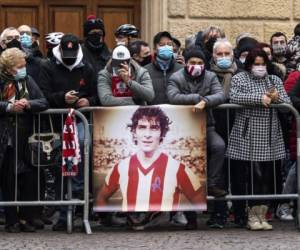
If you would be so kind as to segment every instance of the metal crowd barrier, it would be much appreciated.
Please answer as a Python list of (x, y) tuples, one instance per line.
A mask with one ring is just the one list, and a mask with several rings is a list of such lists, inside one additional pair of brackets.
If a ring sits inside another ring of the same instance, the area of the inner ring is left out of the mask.
[[(72, 224), (73, 216), (73, 206), (84, 206), (83, 218), (83, 222), (86, 234), (92, 234), (91, 229), (88, 218), (89, 214), (89, 151), (89, 147), (90, 143), (89, 141), (90, 135), (88, 122), (85, 116), (79, 111), (75, 110), (75, 116), (80, 119), (84, 126), (84, 150), (83, 154), (84, 170), (84, 199), (72, 199), (72, 177), (62, 177), (61, 184), (61, 195), (60, 200), (41, 200), (40, 191), (40, 174), (41, 168), (39, 164), (37, 168), (38, 174), (38, 199), (35, 201), (18, 201), (17, 187), (18, 185), (18, 174), (15, 174), (15, 197), (13, 201), (0, 201), (0, 206), (68, 206), (67, 215), (67, 232), (71, 234), (73, 226)], [(40, 116), (45, 115), (60, 115), (62, 123), (61, 125), (63, 128), (63, 115), (68, 114), (69, 110), (67, 109), (49, 109), (36, 115), (40, 125)], [(67, 178), (67, 199), (63, 200), (64, 178)], [(17, 171), (17, 161), (15, 167)], [(56, 166), (60, 169), (61, 169), (61, 166)], [(17, 123), (16, 125), (16, 133), (17, 131)], [(16, 136), (16, 144), (18, 139)], [(23, 141), (18, 143), (24, 143)], [(16, 115), (17, 120), (18, 115)]]
[[(296, 109), (290, 104), (282, 103), (284, 104), (271, 104), (270, 108), (279, 109), (284, 110), (284, 113), (290, 112), (294, 117), (296, 122), (297, 132), (296, 130), (297, 136), (297, 158), (296, 162), (297, 176), (297, 193), (291, 194), (268, 194), (258, 195), (254, 194), (246, 195), (232, 195), (230, 185), (231, 181), (230, 180), (230, 159), (226, 159), (228, 162), (228, 169), (229, 173), (228, 175), (229, 191), (227, 196), (223, 198), (215, 198), (211, 196), (208, 196), (208, 200), (224, 200), (228, 201), (237, 200), (288, 200), (286, 199), (292, 200), (296, 200), (297, 204), (296, 221), (298, 229), (300, 229), (300, 174), (299, 176), (300, 170), (300, 115)], [(227, 133), (228, 139), (230, 134), (229, 127), (229, 110), (232, 109), (236, 110), (239, 109), (254, 109), (258, 107), (252, 106), (246, 106), (234, 104), (222, 104), (215, 108), (218, 110), (226, 110), (227, 121)], [(276, 193), (276, 184), (275, 179), (274, 181), (274, 189)], [(253, 183), (250, 184), (253, 186)], [(274, 179), (276, 178), (274, 175)], [(253, 193), (253, 187), (252, 190)]]
[[(68, 233), (72, 233), (72, 206), (78, 205), (84, 207), (83, 221), (86, 233), (91, 234), (91, 229), (88, 218), (89, 216), (89, 160), (91, 143), (89, 142), (90, 134), (89, 127), (90, 125), (83, 113), (87, 113), (92, 112), (96, 108), (91, 107), (75, 110), (75, 115), (83, 122), (85, 135), (84, 140), (84, 199), (72, 199), (72, 184), (71, 177), (67, 177), (67, 200), (63, 200), (63, 191), (61, 195), (61, 200), (40, 200), (40, 193), (38, 193), (38, 201), (17, 201), (17, 194), (15, 194), (15, 200), (6, 202), (0, 201), (0, 206), (68, 206), (67, 217), (67, 229)], [(228, 201), (237, 200), (281, 200), (286, 199), (297, 200), (297, 216), (296, 220), (298, 223), (298, 228), (300, 228), (300, 176), (297, 174), (297, 193), (291, 194), (271, 194), (257, 195), (253, 194), (247, 195), (232, 195), (230, 185), (229, 186), (229, 195), (223, 198), (215, 198), (211, 196), (206, 197), (209, 200), (224, 200)], [(297, 126), (297, 173), (300, 172), (300, 116), (296, 109), (292, 105), (286, 104), (272, 104), (270, 108), (279, 109), (285, 109), (292, 113), (295, 118)], [(227, 119), (228, 137), (229, 135), (229, 109), (250, 109), (256, 107), (245, 106), (233, 104), (224, 104), (217, 107), (218, 110), (226, 110)], [(41, 112), (39, 116), (44, 114), (63, 115), (68, 113), (68, 109), (50, 109), (46, 111)], [(40, 192), (40, 180), (38, 180), (38, 192)], [(40, 173), (40, 167), (38, 167), (38, 178), (40, 178), (39, 171)], [(228, 183), (230, 183), (230, 172), (227, 178), (229, 178)], [(230, 171), (230, 159), (229, 162), (229, 166), (228, 171)], [(92, 115), (91, 120), (92, 122)], [(17, 179), (16, 184), (17, 186)], [(63, 189), (63, 182), (62, 187)]]
[[(224, 159), (229, 162), (228, 172), (229, 170), (228, 179), (229, 187), (227, 196), (223, 198), (215, 198), (211, 196), (207, 196), (207, 200), (224, 200), (228, 201), (239, 200), (283, 200), (288, 199), (297, 201), (297, 215), (296, 220), (298, 228), (300, 229), (300, 176), (298, 173), (297, 176), (297, 193), (291, 194), (270, 194), (258, 195), (254, 194), (246, 195), (234, 195), (231, 193), (230, 182), (231, 184), (230, 175), (230, 159)], [(297, 126), (297, 172), (300, 173), (300, 116), (298, 112), (292, 105), (288, 104), (272, 104), (269, 108), (280, 109), (285, 109), (285, 112), (290, 112), (295, 118)], [(215, 108), (218, 110), (225, 110), (227, 115), (226, 124), (227, 122), (227, 138), (230, 134), (229, 127), (229, 110), (234, 109), (254, 109), (258, 107), (252, 106), (246, 106), (234, 104), (222, 104)], [(79, 110), (84, 113), (87, 112), (91, 112), (97, 108), (87, 107)]]

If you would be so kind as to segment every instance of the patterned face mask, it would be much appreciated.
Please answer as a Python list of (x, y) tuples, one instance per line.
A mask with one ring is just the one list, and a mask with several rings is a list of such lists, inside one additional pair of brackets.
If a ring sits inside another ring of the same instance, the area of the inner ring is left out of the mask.
[(273, 50), (273, 54), (279, 56), (285, 55), (287, 46), (285, 45), (278, 44), (274, 44), (272, 47)]
[(201, 76), (204, 70), (205, 66), (203, 65), (187, 65), (187, 70), (188, 74), (192, 76), (192, 77), (196, 77)]

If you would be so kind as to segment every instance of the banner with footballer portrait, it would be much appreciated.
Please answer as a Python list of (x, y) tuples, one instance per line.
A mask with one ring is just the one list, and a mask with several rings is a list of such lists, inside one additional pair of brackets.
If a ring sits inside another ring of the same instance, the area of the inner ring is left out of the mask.
[(93, 114), (93, 181), (95, 198), (94, 211), (173, 211), (207, 210), (206, 197), (206, 113), (201, 111), (194, 112), (192, 106), (159, 105), (161, 106), (148, 106), (98, 107)]

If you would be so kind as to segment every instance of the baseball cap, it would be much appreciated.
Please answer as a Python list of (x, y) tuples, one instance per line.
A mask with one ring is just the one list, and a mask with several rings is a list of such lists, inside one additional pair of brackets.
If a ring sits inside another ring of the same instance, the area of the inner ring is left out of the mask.
[(154, 46), (159, 43), (162, 37), (166, 37), (170, 39), (171, 40), (173, 40), (173, 38), (169, 32), (167, 31), (163, 31), (158, 33), (154, 36), (153, 41)]
[(38, 30), (36, 29), (38, 28), (32, 27), (31, 28), (31, 32), (32, 34), (37, 36), (40, 37), (40, 34)]
[(131, 58), (130, 53), (127, 47), (123, 45), (119, 45), (115, 47), (112, 53), (112, 59), (117, 60), (121, 60), (119, 61), (125, 60), (129, 60)]
[(72, 34), (67, 34), (63, 36), (61, 40), (60, 45), (62, 56), (62, 58), (76, 58), (78, 53), (79, 47), (79, 38)]

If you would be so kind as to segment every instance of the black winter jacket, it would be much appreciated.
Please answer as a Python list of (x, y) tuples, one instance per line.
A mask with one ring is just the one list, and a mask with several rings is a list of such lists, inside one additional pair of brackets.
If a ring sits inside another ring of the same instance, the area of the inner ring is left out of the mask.
[[(3, 100), (0, 100), (0, 162), (0, 169), (1, 167), (5, 152), (8, 145), (9, 138), (11, 138), (13, 148), (16, 148), (15, 141), (17, 130), (17, 135), (18, 141), (17, 145), (18, 159), (18, 174), (31, 169), (25, 162), (26, 154), (26, 146), (28, 141), (28, 137), (32, 134), (33, 121), (32, 114), (38, 112), (45, 111), (48, 107), (48, 103), (46, 99), (32, 77), (28, 76), (26, 79), (26, 85), (28, 90), (29, 96), (30, 109), (26, 110), (23, 114), (18, 115), (18, 120), (16, 121), (14, 114), (11, 113), (6, 110), (9, 103)], [(0, 79), (0, 93), (1, 95), (3, 90), (4, 84), (3, 79)], [(16, 99), (20, 99), (17, 90)], [(17, 83), (15, 82), (15, 83), (17, 87)], [(17, 122), (17, 126), (15, 126)]]
[(51, 108), (69, 108), (70, 106), (65, 103), (65, 94), (70, 91), (73, 90), (80, 92), (78, 93), (79, 98), (85, 98), (89, 100), (90, 106), (95, 106), (99, 104), (97, 93), (97, 88), (96, 77), (95, 73), (89, 63), (83, 61), (81, 64), (76, 67), (71, 71), (62, 64), (57, 62), (55, 57), (47, 61), (43, 61), (41, 65), (40, 78), (40, 86), (45, 96), (49, 102)]

